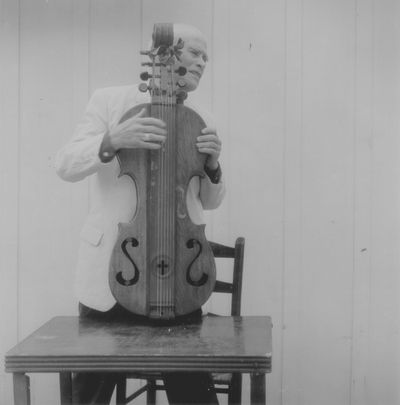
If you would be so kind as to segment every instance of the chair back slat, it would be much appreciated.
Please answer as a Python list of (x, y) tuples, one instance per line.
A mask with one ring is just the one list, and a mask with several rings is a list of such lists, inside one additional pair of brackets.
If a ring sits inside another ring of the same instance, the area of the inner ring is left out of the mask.
[(242, 237), (237, 237), (234, 248), (213, 242), (209, 242), (215, 258), (233, 258), (233, 274), (232, 283), (224, 282), (217, 280), (214, 290), (215, 293), (232, 293), (231, 304), (231, 316), (240, 316), (241, 310), (242, 285), (243, 275), (244, 255), (245, 239)]
[(213, 242), (209, 242), (211, 248), (213, 252), (214, 257), (217, 258), (234, 258), (235, 251), (235, 247), (230, 247), (220, 244)]
[(228, 282), (225, 282), (217, 280), (213, 292), (223, 293), (227, 293), (232, 294), (233, 292), (233, 284)]

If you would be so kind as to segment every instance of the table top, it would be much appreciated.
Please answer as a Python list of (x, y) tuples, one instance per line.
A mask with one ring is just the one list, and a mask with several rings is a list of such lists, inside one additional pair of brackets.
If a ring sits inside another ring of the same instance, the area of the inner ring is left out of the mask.
[(267, 373), (271, 371), (272, 350), (271, 319), (266, 316), (229, 317), (205, 316), (189, 323), (169, 325), (152, 325), (147, 322), (131, 324), (114, 322), (108, 323), (76, 317), (61, 316), (52, 319), (9, 351), (5, 356), (6, 372), (66, 372), (89, 371), (193, 371), (228, 372), (240, 371), (246, 373)]

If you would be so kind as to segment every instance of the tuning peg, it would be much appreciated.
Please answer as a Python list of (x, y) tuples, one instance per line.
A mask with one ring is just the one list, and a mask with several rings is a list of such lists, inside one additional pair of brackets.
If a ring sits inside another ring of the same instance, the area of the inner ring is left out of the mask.
[(182, 76), (186, 75), (187, 71), (187, 69), (185, 67), (181, 66), (174, 72), (178, 73), (181, 77)]
[(183, 104), (183, 101), (187, 99), (188, 95), (186, 91), (182, 90), (178, 93), (177, 98), (177, 103), (179, 104)]
[(140, 75), (141, 80), (146, 81), (150, 78), (152, 77), (152, 75), (145, 71), (146, 72), (142, 72)]
[(177, 81), (177, 85), (180, 87), (184, 87), (186, 85), (186, 81), (184, 79), (180, 79)]
[(149, 88), (150, 90), (150, 88), (146, 83), (142, 83), (140, 84), (139, 84), (138, 88), (140, 91), (145, 93)]

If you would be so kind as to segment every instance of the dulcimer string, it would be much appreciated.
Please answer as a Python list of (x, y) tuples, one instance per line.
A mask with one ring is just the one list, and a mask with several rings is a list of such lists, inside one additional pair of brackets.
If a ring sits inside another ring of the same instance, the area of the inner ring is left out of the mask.
[(158, 201), (157, 205), (158, 217), (157, 246), (157, 256), (161, 264), (159, 277), (157, 277), (157, 307), (160, 314), (164, 310), (173, 305), (174, 289), (174, 276), (173, 278), (175, 249), (174, 242), (175, 235), (174, 231), (175, 217), (175, 210), (174, 191), (171, 187), (170, 182), (174, 172), (175, 157), (174, 132), (174, 121), (175, 113), (174, 104), (171, 95), (175, 93), (175, 88), (173, 80), (173, 69), (171, 69), (166, 90), (161, 86), (156, 91), (159, 93), (158, 118), (166, 122), (169, 132), (166, 142), (162, 144), (161, 148), (153, 153), (159, 153), (158, 166)]

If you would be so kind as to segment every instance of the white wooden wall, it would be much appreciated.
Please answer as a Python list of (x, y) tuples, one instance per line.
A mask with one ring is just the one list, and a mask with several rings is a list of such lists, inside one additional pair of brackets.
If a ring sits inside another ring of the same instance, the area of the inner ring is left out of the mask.
[[(185, 22), (197, 26), (207, 38), (211, 60), (197, 94), (190, 96), (216, 115), (223, 144), (222, 164), (228, 183), (228, 196), (220, 209), (207, 215), (209, 239), (229, 244), (238, 236), (246, 237), (246, 249), (243, 315), (271, 315), (273, 319), (273, 373), (267, 376), (268, 404), (309, 405), (394, 405), (400, 403), (399, 380), (400, 349), (399, 330), (399, 240), (400, 220), (399, 75), (400, 13), (398, 0), (18, 0), (0, 1), (1, 134), (1, 253), (0, 257), (1, 355), (53, 316), (77, 314), (72, 288), (80, 228), (87, 212), (90, 183), (64, 184), (54, 173), (54, 155), (71, 136), (92, 91), (101, 87), (136, 83), (141, 69), (138, 51), (147, 43), (154, 22)], [(57, 376), (32, 375), (33, 405), (57, 404)], [(0, 405), (12, 404), (12, 377), (1, 372)], [(244, 404), (248, 403), (248, 379), (245, 379)], [(213, 309), (225, 304), (215, 299), (211, 303)]]

